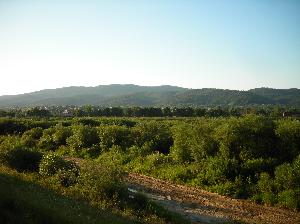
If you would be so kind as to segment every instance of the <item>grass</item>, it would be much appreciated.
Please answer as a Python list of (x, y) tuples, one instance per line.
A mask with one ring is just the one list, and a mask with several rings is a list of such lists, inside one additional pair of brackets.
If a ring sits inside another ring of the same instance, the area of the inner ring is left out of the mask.
[[(119, 201), (117, 206), (109, 206), (109, 201), (91, 201), (87, 198), (81, 195), (80, 185), (68, 188), (60, 186), (55, 179), (47, 178), (42, 178), (38, 173), (21, 173), (6, 166), (0, 165), (0, 223), (7, 224), (28, 223), (32, 224), (43, 223), (47, 224), (58, 223), (117, 223), (170, 223), (179, 224), (190, 223), (178, 214), (167, 210), (161, 206), (145, 197), (144, 195), (138, 194), (133, 198), (129, 198), (124, 201)], [(103, 206), (103, 202), (108, 203)]]
[(0, 175), (0, 223), (8, 223), (12, 224), (17, 223), (31, 224), (40, 223), (48, 224), (57, 223), (117, 223), (115, 224), (124, 223), (130, 223), (137, 222), (127, 217), (122, 217), (113, 213), (110, 211), (93, 208), (83, 201), (77, 200), (60, 195), (53, 191), (42, 187), (36, 184), (5, 173), (2, 168)]

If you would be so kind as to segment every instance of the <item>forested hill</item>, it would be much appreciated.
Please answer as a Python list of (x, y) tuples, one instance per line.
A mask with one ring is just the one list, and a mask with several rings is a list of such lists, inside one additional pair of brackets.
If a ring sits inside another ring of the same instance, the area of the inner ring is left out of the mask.
[(278, 104), (299, 107), (300, 105), (300, 89), (283, 89), (261, 88), (252, 89), (247, 91), (229, 90), (209, 88), (201, 89), (190, 89), (179, 87), (166, 85), (162, 86), (153, 86), (153, 87), (128, 84), (124, 85), (115, 84), (111, 85), (102, 85), (94, 87), (67, 87), (55, 89), (48, 89), (25, 94), (5, 96), (0, 96), (0, 107), (27, 106), (80, 105), (121, 106), (236, 106), (259, 105), (265, 104), (272, 105)]

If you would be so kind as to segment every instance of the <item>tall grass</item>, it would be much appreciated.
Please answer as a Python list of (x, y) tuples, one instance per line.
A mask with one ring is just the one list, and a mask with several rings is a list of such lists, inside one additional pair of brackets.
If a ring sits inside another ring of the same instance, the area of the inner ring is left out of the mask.
[(76, 200), (59, 194), (49, 189), (47, 189), (30, 181), (23, 180), (10, 174), (14, 174), (2, 166), (0, 176), (0, 223), (8, 223), (12, 224), (17, 223), (39, 224), (41, 223), (45, 224), (68, 223), (131, 223), (135, 221), (129, 217), (122, 217), (113, 213), (109, 210), (102, 210), (91, 207), (85, 202), (80, 200)]

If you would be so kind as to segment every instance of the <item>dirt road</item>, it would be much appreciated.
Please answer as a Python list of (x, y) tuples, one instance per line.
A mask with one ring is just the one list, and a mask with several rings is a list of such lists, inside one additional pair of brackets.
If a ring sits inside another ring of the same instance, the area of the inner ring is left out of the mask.
[(201, 223), (206, 224), (211, 223), (223, 223), (232, 220), (239, 220), (248, 223), (284, 224), (300, 224), (300, 213), (284, 209), (259, 205), (245, 200), (238, 200), (212, 193), (206, 191), (191, 187), (180, 185), (139, 174), (133, 173), (129, 173), (126, 179), (130, 191), (139, 191), (144, 193), (149, 197), (156, 201), (170, 210), (179, 213), (191, 221), (191, 223)]
[[(176, 184), (140, 174), (134, 173), (130, 173), (126, 176), (126, 180), (129, 190), (134, 192), (137, 191), (142, 192), (168, 209), (172, 211), (177, 212), (192, 222), (190, 223), (205, 224), (218, 224), (233, 220), (239, 220), (246, 223), (269, 224), (300, 224), (300, 212), (295, 212), (290, 210), (260, 205), (244, 200), (230, 198), (196, 188)], [(66, 157), (65, 159), (73, 161), (79, 165), (83, 160), (78, 158)]]

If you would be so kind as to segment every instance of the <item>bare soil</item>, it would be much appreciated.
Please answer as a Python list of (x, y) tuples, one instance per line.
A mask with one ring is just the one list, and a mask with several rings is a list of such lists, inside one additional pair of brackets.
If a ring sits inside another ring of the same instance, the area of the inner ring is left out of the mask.
[(129, 190), (142, 192), (168, 209), (181, 214), (193, 223), (201, 223), (205, 224), (212, 223), (224, 223), (237, 220), (247, 223), (285, 224), (300, 224), (300, 213), (293, 211), (276, 207), (263, 206), (249, 201), (230, 198), (196, 188), (172, 183), (167, 181), (160, 180), (155, 178), (135, 173), (129, 173), (126, 179)]
[[(300, 224), (300, 212), (298, 212), (282, 208), (266, 206), (257, 204), (248, 200), (234, 199), (206, 191), (198, 188), (182, 185), (181, 185), (136, 173), (128, 173), (126, 180), (128, 186), (128, 190), (132, 192), (142, 192), (148, 197), (157, 202), (169, 210), (180, 214), (192, 223), (203, 224), (217, 224), (235, 221), (241, 221), (245, 223), (268, 224)], [(80, 166), (83, 160), (78, 158), (66, 157), (65, 159), (73, 161)]]

